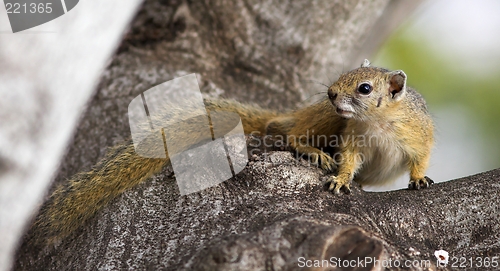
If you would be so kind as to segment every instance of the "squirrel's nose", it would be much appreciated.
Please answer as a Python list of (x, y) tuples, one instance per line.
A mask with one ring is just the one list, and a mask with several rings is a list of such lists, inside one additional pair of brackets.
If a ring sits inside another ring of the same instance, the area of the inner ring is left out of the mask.
[(331, 90), (330, 88), (328, 91), (328, 96), (331, 101), (333, 101), (337, 98), (338, 94), (333, 92), (332, 88)]

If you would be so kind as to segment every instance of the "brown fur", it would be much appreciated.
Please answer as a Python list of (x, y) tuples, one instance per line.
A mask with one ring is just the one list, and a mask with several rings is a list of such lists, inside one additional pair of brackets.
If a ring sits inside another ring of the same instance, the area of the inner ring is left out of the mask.
[[(329, 96), (317, 103), (296, 111), (281, 114), (255, 106), (245, 105), (229, 100), (205, 101), (206, 108), (210, 115), (214, 112), (233, 112), (238, 114), (241, 118), (245, 133), (268, 134), (286, 136), (288, 144), (300, 154), (306, 154), (312, 162), (331, 172), (335, 171), (338, 164), (338, 175), (330, 178), (330, 190), (338, 192), (342, 189), (349, 192), (349, 185), (352, 180), (365, 184), (378, 184), (392, 181), (403, 170), (409, 170), (411, 175), (410, 188), (427, 187), (432, 181), (424, 176), (433, 142), (433, 125), (422, 97), (415, 91), (406, 87), (406, 75), (400, 71), (390, 72), (384, 69), (368, 67), (369, 63), (366, 60), (362, 67), (342, 75), (329, 89)], [(66, 183), (59, 186), (42, 207), (31, 230), (29, 237), (32, 243), (50, 243), (68, 236), (108, 203), (125, 191), (144, 181), (159, 171), (169, 162), (169, 158), (163, 159), (144, 158), (136, 154), (132, 141), (123, 145), (112, 148), (106, 156), (88, 172), (78, 173)], [(157, 126), (164, 123), (166, 119), (175, 120), (175, 134), (180, 138), (179, 143), (167, 148), (170, 153), (181, 151), (193, 145), (211, 139), (200, 133), (200, 129), (206, 118), (196, 118), (206, 112), (193, 108), (179, 107), (168, 114), (156, 116), (153, 120)], [(348, 135), (363, 134), (380, 137), (380, 145), (362, 148), (356, 145), (361, 141)], [(336, 160), (321, 150), (332, 146), (331, 137), (345, 137), (345, 143), (333, 148), (344, 158)], [(362, 95), (357, 92), (358, 85), (366, 81), (374, 87), (370, 95)], [(158, 147), (147, 138), (141, 147), (153, 150)], [(362, 164), (356, 160), (357, 154), (365, 154), (369, 159)], [(339, 105), (344, 109), (353, 109), (352, 114), (340, 111), (343, 116), (336, 113)]]
[[(111, 148), (106, 156), (89, 171), (76, 174), (64, 184), (58, 186), (55, 191), (43, 205), (28, 235), (29, 242), (34, 244), (47, 243), (52, 243), (67, 236), (78, 228), (109, 202), (127, 190), (146, 180), (159, 171), (169, 163), (168, 152), (166, 159), (154, 158), (145, 158), (136, 154), (132, 141), (126, 142), (128, 143)], [(166, 151), (174, 153), (184, 150), (189, 147), (204, 141), (211, 140), (200, 132), (200, 127), (206, 124), (206, 117), (198, 118), (201, 114), (207, 113), (194, 108), (180, 108), (168, 110), (169, 114), (160, 114), (152, 120), (158, 128), (158, 123), (167, 122), (171, 119), (176, 121), (173, 126), (180, 139)], [(255, 106), (243, 105), (237, 102), (228, 100), (211, 101), (205, 100), (206, 108), (213, 116), (213, 112), (233, 112), (240, 115), (245, 133), (249, 133), (257, 131), (264, 135), (266, 123), (272, 118), (276, 117), (278, 113)], [(146, 138), (140, 147), (146, 149), (165, 148)], [(234, 127), (224, 127), (226, 123), (222, 122), (218, 129), (230, 131)]]

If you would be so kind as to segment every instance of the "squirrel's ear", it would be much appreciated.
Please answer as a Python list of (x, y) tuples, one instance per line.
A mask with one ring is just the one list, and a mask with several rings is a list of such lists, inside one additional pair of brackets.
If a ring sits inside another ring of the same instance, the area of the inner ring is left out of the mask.
[(395, 71), (389, 72), (388, 77), (389, 90), (389, 94), (393, 100), (397, 101), (401, 100), (404, 95), (406, 92), (406, 81), (407, 77), (405, 73), (401, 70), (397, 70)]
[(368, 59), (364, 59), (363, 64), (362, 62), (361, 67), (369, 67), (370, 65), (370, 61)]

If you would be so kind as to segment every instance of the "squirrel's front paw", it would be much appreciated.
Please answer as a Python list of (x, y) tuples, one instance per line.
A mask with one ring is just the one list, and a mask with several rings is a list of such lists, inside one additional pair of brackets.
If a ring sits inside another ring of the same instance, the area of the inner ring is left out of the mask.
[(340, 178), (337, 176), (330, 176), (326, 183), (326, 185), (329, 191), (336, 193), (334, 194), (339, 194), (341, 190), (346, 194), (350, 194), (350, 186), (349, 181), (344, 180)]
[(315, 165), (319, 165), (320, 167), (328, 172), (332, 172), (336, 170), (337, 166), (334, 159), (327, 154), (323, 152), (319, 152), (321, 153), (313, 153), (309, 154), (309, 158), (311, 159), (311, 163)]
[(408, 185), (408, 189), (418, 190), (422, 188), (428, 188), (432, 183), (433, 185), (434, 181), (428, 177), (426, 175), (424, 178), (416, 179), (412, 179), (410, 180)]

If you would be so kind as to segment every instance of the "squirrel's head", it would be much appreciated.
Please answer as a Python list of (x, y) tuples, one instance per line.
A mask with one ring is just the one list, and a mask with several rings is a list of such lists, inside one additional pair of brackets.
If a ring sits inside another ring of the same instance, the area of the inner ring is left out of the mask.
[(347, 118), (352, 118), (363, 121), (367, 121), (382, 114), (385, 115), (384, 109), (388, 107), (393, 107), (402, 100), (406, 93), (406, 75), (402, 70), (390, 71), (382, 68), (370, 67), (369, 61), (365, 59), (361, 67), (348, 72), (341, 75), (337, 81), (328, 88), (328, 97), (335, 108), (337, 114), (342, 117)]

